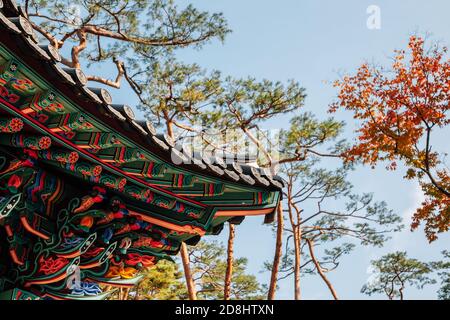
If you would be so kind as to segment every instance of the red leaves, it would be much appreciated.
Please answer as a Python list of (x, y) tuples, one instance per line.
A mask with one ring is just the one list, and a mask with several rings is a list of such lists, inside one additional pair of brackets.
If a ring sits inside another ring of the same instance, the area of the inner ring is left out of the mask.
[(418, 178), (424, 186), (425, 184), (421, 179), (428, 176), (434, 191), (428, 186), (425, 191), (428, 198), (414, 216), (414, 228), (425, 220), (427, 236), (434, 241), (435, 233), (445, 231), (449, 228), (449, 179), (445, 170), (439, 170), (439, 155), (431, 150), (431, 135), (432, 129), (445, 127), (450, 121), (445, 113), (449, 110), (450, 92), (450, 60), (444, 60), (447, 49), (434, 46), (429, 50), (424, 49), (424, 40), (418, 37), (411, 37), (408, 45), (409, 51), (397, 51), (390, 73), (381, 68), (364, 64), (358, 69), (356, 75), (346, 76), (341, 80), (335, 81), (334, 86), (339, 89), (337, 101), (330, 105), (330, 113), (342, 108), (353, 112), (354, 118), (361, 121), (361, 125), (357, 131), (357, 141), (344, 155), (347, 162), (361, 161), (373, 166), (380, 161), (389, 161), (388, 169), (395, 170), (397, 166), (396, 160), (402, 160), (409, 168), (406, 178)]
[[(418, 208), (413, 217), (413, 222), (411, 226), (412, 230), (418, 228), (422, 222), (425, 222), (425, 228), (424, 230), (429, 241), (433, 241), (437, 239), (437, 233), (445, 232), (449, 230), (450, 226), (450, 198), (437, 190), (436, 187), (431, 184), (422, 183), (422, 189), (427, 197), (419, 209)], [(450, 180), (448, 176), (445, 178), (441, 177), (440, 182), (448, 188)], [(437, 175), (441, 175), (441, 172)]]

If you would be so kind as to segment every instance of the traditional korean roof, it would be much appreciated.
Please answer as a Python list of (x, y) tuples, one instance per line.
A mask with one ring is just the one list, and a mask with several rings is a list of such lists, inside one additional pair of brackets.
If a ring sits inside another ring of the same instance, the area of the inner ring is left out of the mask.
[[(150, 121), (136, 118), (132, 108), (126, 105), (115, 104), (106, 88), (92, 88), (81, 70), (67, 68), (61, 64), (59, 52), (48, 43), (40, 43), (23, 11), (11, 1), (0, 1), (3, 6), (0, 11), (0, 186), (7, 184), (6, 192), (0, 188), (0, 220), (4, 224), (14, 264), (27, 265), (26, 253), (19, 243), (23, 232), (47, 243), (54, 242), (51, 253), (66, 262), (60, 274), (40, 275), (25, 268), (20, 283), (26, 287), (45, 286), (45, 295), (52, 298), (69, 295), (57, 285), (71, 265), (84, 266), (83, 278), (96, 283), (112, 283), (111, 266), (108, 261), (129, 237), (134, 245), (138, 242), (151, 243), (129, 252), (159, 258), (178, 252), (181, 241), (194, 245), (204, 234), (217, 234), (222, 228), (224, 222), (240, 223), (246, 215), (264, 215), (267, 223), (273, 219), (275, 209), (281, 197), (282, 180), (255, 166), (235, 161), (229, 162), (220, 157), (202, 157), (197, 154), (189, 155), (164, 134), (158, 134)], [(63, 245), (67, 238), (59, 235), (55, 238), (57, 231), (65, 228), (65, 223), (84, 234), (74, 246)], [(115, 231), (108, 241), (104, 241), (95, 255), (92, 248), (106, 232), (107, 226)], [(138, 279), (130, 280), (115, 280), (114, 286), (132, 285)], [(13, 214), (23, 203), (24, 208), (18, 219)], [(13, 176), (18, 176), (17, 188), (9, 185)], [(33, 200), (34, 192), (39, 193), (42, 199)], [(98, 290), (86, 284), (86, 292)], [(20, 187), (28, 176), (27, 189)], [(94, 226), (82, 222), (95, 220)], [(239, 157), (227, 155), (227, 159)], [(116, 219), (122, 223), (118, 228)], [(108, 198), (108, 205), (102, 203)]]

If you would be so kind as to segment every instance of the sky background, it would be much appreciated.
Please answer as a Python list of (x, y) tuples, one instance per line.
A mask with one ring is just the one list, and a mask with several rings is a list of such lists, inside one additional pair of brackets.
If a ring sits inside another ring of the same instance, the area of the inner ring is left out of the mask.
[[(329, 83), (337, 78), (341, 73), (352, 72), (364, 61), (373, 61), (386, 64), (394, 49), (405, 48), (410, 35), (417, 32), (433, 34), (431, 39), (450, 46), (450, 32), (448, 16), (450, 2), (433, 0), (424, 1), (416, 0), (379, 1), (351, 0), (340, 1), (326, 0), (285, 0), (281, 1), (259, 0), (196, 0), (190, 2), (200, 9), (216, 12), (223, 12), (233, 32), (226, 39), (225, 43), (212, 42), (199, 51), (186, 49), (179, 52), (178, 57), (186, 62), (197, 63), (206, 68), (222, 70), (223, 74), (238, 77), (251, 76), (283, 81), (294, 79), (306, 88), (307, 97), (304, 110), (313, 112), (321, 119), (328, 117), (327, 111), (329, 103), (335, 98), (336, 92)], [(388, 252), (404, 249), (412, 257), (427, 261), (439, 259), (441, 250), (449, 248), (450, 235), (441, 235), (438, 241), (429, 245), (421, 229), (411, 233), (407, 227), (403, 232), (397, 234), (382, 248), (359, 248), (341, 260), (339, 268), (328, 275), (341, 299), (363, 299), (370, 298), (360, 293), (360, 289), (370, 276), (369, 269), (370, 260), (375, 259)], [(387, 172), (382, 165), (375, 169), (359, 167), (349, 177), (358, 193), (373, 192), (376, 199), (386, 201), (389, 207), (405, 218), (405, 224), (409, 224), (409, 219), (423, 198), (420, 190), (414, 182), (403, 180), (404, 171), (401, 166), (396, 172)], [(274, 240), (271, 228), (262, 224), (263, 217), (249, 217), (237, 228), (235, 250), (235, 255), (247, 257), (249, 261), (249, 271), (256, 275), (262, 283), (268, 283), (270, 276), (268, 272), (261, 272), (264, 261), (273, 259)], [(331, 295), (322, 281), (317, 276), (305, 276), (301, 278), (302, 299), (330, 299)], [(408, 288), (405, 293), (406, 299), (435, 299), (438, 285), (419, 290)], [(370, 15), (365, 11), (371, 5), (377, 5), (381, 10), (381, 30), (368, 30), (366, 22)], [(119, 90), (110, 90), (116, 103), (138, 104), (129, 88), (125, 87)], [(293, 299), (293, 279), (280, 281), (277, 299)], [(350, 115), (340, 111), (336, 116), (347, 123), (345, 138), (353, 139), (355, 124)], [(450, 135), (450, 129), (436, 134), (433, 147), (442, 151), (449, 151), (445, 138)], [(287, 116), (265, 124), (272, 129), (287, 126)], [(114, 79), (113, 68), (97, 71)], [(228, 234), (225, 230), (217, 239), (225, 242)], [(385, 297), (374, 295), (372, 299)]]

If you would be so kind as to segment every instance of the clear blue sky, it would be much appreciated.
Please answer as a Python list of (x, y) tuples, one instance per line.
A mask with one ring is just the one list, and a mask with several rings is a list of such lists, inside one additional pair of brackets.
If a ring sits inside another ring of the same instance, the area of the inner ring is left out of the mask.
[[(450, 32), (448, 16), (450, 2), (433, 0), (386, 0), (382, 1), (350, 0), (345, 1), (321, 0), (286, 0), (282, 1), (258, 0), (197, 0), (191, 2), (200, 9), (223, 12), (233, 30), (223, 45), (216, 42), (208, 45), (202, 51), (188, 50), (181, 51), (178, 57), (188, 62), (196, 62), (207, 68), (216, 69), (233, 76), (252, 76), (277, 80), (295, 79), (305, 87), (308, 95), (305, 110), (311, 110), (320, 117), (326, 117), (327, 106), (335, 96), (335, 90), (326, 82), (336, 79), (338, 72), (351, 71), (366, 60), (384, 63), (395, 48), (404, 48), (409, 35), (418, 31), (432, 33), (434, 39), (450, 46)], [(370, 276), (367, 272), (370, 260), (393, 250), (407, 250), (410, 256), (426, 260), (436, 259), (440, 251), (449, 247), (450, 235), (441, 236), (439, 240), (429, 246), (421, 230), (411, 233), (408, 229), (394, 237), (383, 249), (360, 248), (342, 260), (338, 270), (329, 275), (340, 297), (344, 299), (363, 299), (368, 298), (360, 293), (360, 288)], [(401, 167), (397, 172), (386, 172), (382, 166), (376, 169), (359, 168), (350, 176), (358, 192), (374, 192), (377, 199), (387, 201), (389, 207), (405, 217), (409, 217), (421, 200), (420, 191), (414, 183), (402, 180), (404, 172)], [(266, 273), (259, 273), (265, 260), (272, 259), (274, 242), (270, 227), (262, 225), (262, 218), (247, 218), (237, 229), (236, 255), (248, 257), (250, 270), (263, 282), (267, 282), (270, 275)], [(331, 296), (318, 277), (306, 276), (302, 278), (302, 294), (305, 299), (327, 299)], [(369, 30), (366, 26), (367, 15), (366, 10), (369, 5), (378, 5), (381, 10), (381, 30)], [(405, 296), (409, 299), (435, 299), (437, 286), (432, 286), (422, 290), (408, 289)], [(128, 88), (112, 92), (116, 103), (137, 103)], [(278, 298), (291, 299), (293, 295), (292, 280), (285, 280), (280, 283)], [(450, 133), (448, 129), (437, 137), (437, 146), (442, 151), (450, 151), (443, 138)], [(338, 116), (348, 123), (347, 137), (351, 139), (354, 124), (350, 116), (342, 113)], [(224, 241), (227, 236), (225, 232), (217, 238)], [(267, 124), (273, 128), (283, 122)]]

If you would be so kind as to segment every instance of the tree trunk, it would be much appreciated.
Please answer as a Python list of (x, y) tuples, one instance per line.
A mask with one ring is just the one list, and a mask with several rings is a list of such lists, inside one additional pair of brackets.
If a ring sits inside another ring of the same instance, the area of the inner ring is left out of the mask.
[(182, 261), (188, 292), (189, 298), (191, 300), (197, 300), (195, 286), (190, 269), (190, 265), (189, 256), (187, 248), (187, 246), (183, 241), (181, 244), (180, 253)]
[(277, 208), (277, 223), (276, 244), (274, 258), (272, 266), (271, 277), (268, 294), (268, 300), (274, 300), (276, 290), (279, 267), (282, 254), (282, 242), (284, 223), (282, 204), (281, 201)]
[(294, 265), (294, 280), (295, 284), (294, 288), (295, 292), (295, 300), (299, 300), (301, 299), (300, 278), (300, 274), (301, 252), (300, 254), (301, 248), (300, 244), (301, 245), (300, 241), (301, 237), (301, 227), (298, 225), (293, 227), (294, 233), (294, 252), (295, 256)]
[(324, 282), (325, 282), (329, 289), (335, 300), (339, 300), (339, 299), (335, 290), (331, 283), (325, 275), (321, 267), (314, 254), (313, 243), (310, 239), (306, 239), (309, 249), (311, 258), (320, 276)]
[(400, 296), (400, 300), (404, 300), (404, 294), (403, 293), (404, 287), (402, 284), (402, 286), (399, 290)]
[(227, 252), (227, 264), (225, 280), (224, 285), (224, 300), (230, 300), (231, 290), (232, 275), (233, 269), (233, 257), (234, 247), (235, 229), (235, 225), (233, 224), (229, 224), (229, 234)]
[(168, 131), (169, 132), (167, 132), (170, 137), (173, 138), (174, 134), (173, 135), (173, 130), (172, 123), (168, 123), (167, 127)]
[[(291, 190), (292, 192), (292, 183), (289, 183), (288, 190), (287, 201), (289, 217), (293, 234), (294, 244), (294, 300), (300, 300), (300, 277), (301, 249), (301, 237), (300, 214), (300, 210), (293, 204), (292, 199)], [(294, 218), (293, 207), (296, 211), (296, 219)]]

